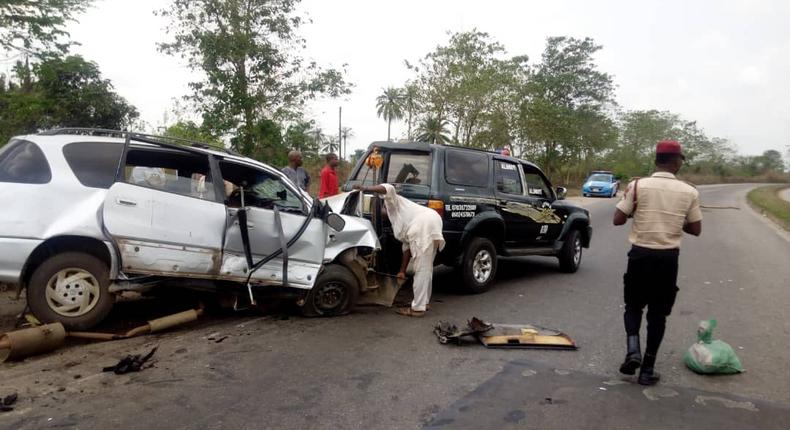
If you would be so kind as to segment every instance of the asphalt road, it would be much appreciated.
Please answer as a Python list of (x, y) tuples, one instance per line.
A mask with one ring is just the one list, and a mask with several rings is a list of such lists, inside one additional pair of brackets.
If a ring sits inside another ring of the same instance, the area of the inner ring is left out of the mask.
[[(616, 373), (625, 349), (622, 322), (622, 274), (626, 265), (627, 229), (610, 225), (614, 199), (583, 199), (590, 209), (595, 230), (591, 249), (585, 251), (582, 266), (576, 274), (559, 273), (555, 259), (524, 258), (501, 260), (497, 285), (486, 294), (471, 296), (453, 292), (457, 279), (450, 273), (436, 274), (432, 310), (422, 319), (404, 318), (382, 308), (366, 308), (344, 318), (305, 319), (292, 315), (246, 315), (209, 319), (192, 328), (157, 336), (112, 343), (70, 347), (54, 354), (0, 367), (0, 396), (17, 390), (21, 398), (15, 411), (0, 414), (0, 428), (18, 429), (59, 428), (190, 429), (257, 428), (477, 428), (790, 428), (790, 368), (787, 343), (790, 327), (786, 309), (790, 303), (790, 240), (745, 205), (745, 194), (751, 185), (719, 185), (700, 187), (703, 204), (741, 208), (704, 210), (703, 236), (683, 239), (678, 298), (657, 363), (663, 377), (660, 387), (647, 390)], [(473, 316), (498, 323), (529, 323), (561, 329), (578, 343), (578, 351), (490, 350), (474, 344), (459, 346), (438, 344), (431, 330), (438, 319), (462, 323)], [(701, 377), (684, 368), (682, 354), (694, 342), (698, 321), (714, 317), (720, 323), (715, 335), (733, 345), (747, 371), (737, 376)], [(136, 374), (117, 376), (99, 371), (128, 353), (140, 353), (157, 344), (156, 366)], [(118, 310), (132, 314), (151, 303), (133, 303)]]

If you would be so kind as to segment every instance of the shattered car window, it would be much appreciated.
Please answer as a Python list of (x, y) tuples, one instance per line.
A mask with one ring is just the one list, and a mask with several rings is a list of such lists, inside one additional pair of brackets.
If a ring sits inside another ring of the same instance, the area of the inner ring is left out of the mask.
[(211, 185), (209, 164), (207, 157), (184, 152), (165, 150), (130, 149), (126, 158), (125, 180), (129, 183), (155, 189), (208, 200), (214, 200), (214, 189)]
[(231, 207), (241, 207), (241, 196), (243, 187), (245, 205), (267, 209), (274, 209), (275, 205), (281, 211), (303, 213), (303, 205), (301, 199), (276, 176), (262, 170), (230, 162), (221, 162), (220, 167), (226, 186), (226, 204)]

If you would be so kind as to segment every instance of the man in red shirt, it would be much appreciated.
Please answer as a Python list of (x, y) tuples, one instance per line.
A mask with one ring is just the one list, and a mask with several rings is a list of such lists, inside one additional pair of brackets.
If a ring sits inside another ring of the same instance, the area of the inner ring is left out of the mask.
[(337, 155), (333, 153), (330, 153), (325, 156), (326, 164), (320, 173), (320, 181), (319, 198), (326, 198), (335, 195), (339, 193), (339, 184), (336, 169), (339, 163)]

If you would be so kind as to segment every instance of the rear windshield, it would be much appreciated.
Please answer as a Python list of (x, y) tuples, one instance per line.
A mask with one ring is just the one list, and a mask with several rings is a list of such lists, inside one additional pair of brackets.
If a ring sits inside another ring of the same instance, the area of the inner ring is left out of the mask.
[(487, 187), (489, 179), (489, 166), (488, 155), (480, 152), (450, 150), (446, 152), (445, 161), (445, 174), (447, 182), (452, 184), (459, 185), (481, 187)]
[(78, 142), (66, 145), (63, 149), (64, 156), (75, 175), (83, 186), (98, 188), (108, 188), (113, 184), (121, 155), (123, 150), (123, 144), (119, 143), (91, 142)]
[(431, 155), (428, 153), (418, 153), (394, 152), (390, 155), (386, 178), (387, 183), (394, 183), (431, 186)]
[(0, 149), (0, 182), (24, 183), (29, 184), (43, 184), (48, 183), (51, 179), (51, 171), (45, 156), (39, 147), (32, 142), (19, 140), (14, 140), (4, 147)]

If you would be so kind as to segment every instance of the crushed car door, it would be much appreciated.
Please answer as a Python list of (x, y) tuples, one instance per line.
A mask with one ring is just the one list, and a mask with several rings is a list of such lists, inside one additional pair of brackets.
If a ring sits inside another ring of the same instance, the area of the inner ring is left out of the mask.
[(225, 206), (215, 199), (207, 156), (201, 154), (164, 148), (131, 146), (126, 153), (125, 165), (119, 175), (121, 180), (112, 185), (106, 196), (103, 208), (104, 226), (118, 247), (121, 259), (121, 268), (125, 272), (179, 276), (212, 277), (218, 273), (225, 220)]
[(284, 256), (287, 260), (287, 287), (311, 288), (322, 265), (327, 234), (326, 224), (316, 216), (308, 220), (311, 204), (276, 172), (269, 171), (261, 167), (226, 160), (219, 163), (225, 185), (227, 213), (227, 229), (223, 251), (221, 276), (237, 280), (246, 280), (249, 270), (245, 254), (239, 217), (239, 208), (246, 207), (248, 235), (253, 264), (271, 255), (283, 247), (276, 219), (279, 214), (284, 242), (289, 242), (297, 236), (306, 222), (306, 227), (296, 241), (281, 255), (268, 261), (251, 276), (251, 283), (277, 285), (283, 285)]

